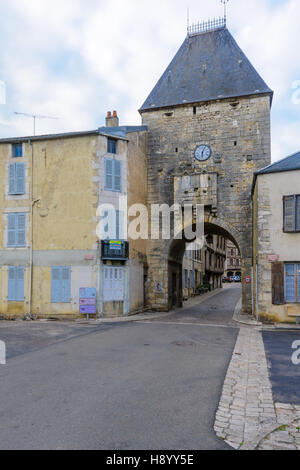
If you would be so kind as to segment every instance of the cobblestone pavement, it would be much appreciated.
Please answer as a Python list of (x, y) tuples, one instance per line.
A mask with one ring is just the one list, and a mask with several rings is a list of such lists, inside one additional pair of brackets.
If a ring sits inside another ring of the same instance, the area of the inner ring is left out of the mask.
[(222, 395), (215, 421), (215, 431), (218, 437), (226, 442), (232, 447), (237, 450), (300, 450), (300, 407), (287, 404), (274, 403), (264, 345), (260, 328), (242, 327), (240, 331), (236, 345), (223, 387)]
[(283, 404), (277, 403), (275, 406), (278, 424), (278, 428), (263, 439), (259, 444), (257, 448), (259, 450), (300, 450), (300, 406), (295, 406), (287, 404)]

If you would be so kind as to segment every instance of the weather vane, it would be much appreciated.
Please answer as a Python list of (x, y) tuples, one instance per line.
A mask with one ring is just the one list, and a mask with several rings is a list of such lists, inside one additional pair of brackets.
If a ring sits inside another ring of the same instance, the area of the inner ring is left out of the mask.
[(221, 2), (224, 6), (224, 15), (225, 21), (227, 16), (226, 6), (229, 1), (230, 0), (221, 0)]

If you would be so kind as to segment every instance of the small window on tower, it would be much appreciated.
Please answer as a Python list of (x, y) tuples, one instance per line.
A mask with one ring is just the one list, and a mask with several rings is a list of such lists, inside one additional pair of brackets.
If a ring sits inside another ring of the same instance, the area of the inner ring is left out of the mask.
[(193, 114), (196, 115), (197, 113), (197, 108), (195, 105), (193, 108)]

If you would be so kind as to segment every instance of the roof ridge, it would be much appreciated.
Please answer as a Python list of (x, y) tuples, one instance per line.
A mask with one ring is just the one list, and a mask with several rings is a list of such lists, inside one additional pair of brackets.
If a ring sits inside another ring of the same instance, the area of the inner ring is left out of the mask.
[(296, 152), (275, 162), (274, 162), (259, 170), (257, 171), (258, 175), (259, 173), (269, 169), (287, 160), (292, 157), (299, 155), (299, 159), (300, 157), (300, 151), (299, 151), (297, 152)]

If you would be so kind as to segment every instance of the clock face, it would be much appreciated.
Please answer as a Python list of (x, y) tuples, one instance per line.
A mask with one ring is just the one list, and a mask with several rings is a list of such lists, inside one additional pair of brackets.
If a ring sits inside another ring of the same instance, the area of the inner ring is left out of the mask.
[(197, 160), (202, 162), (208, 160), (210, 157), (212, 153), (210, 147), (206, 145), (200, 145), (195, 151), (195, 157)]

